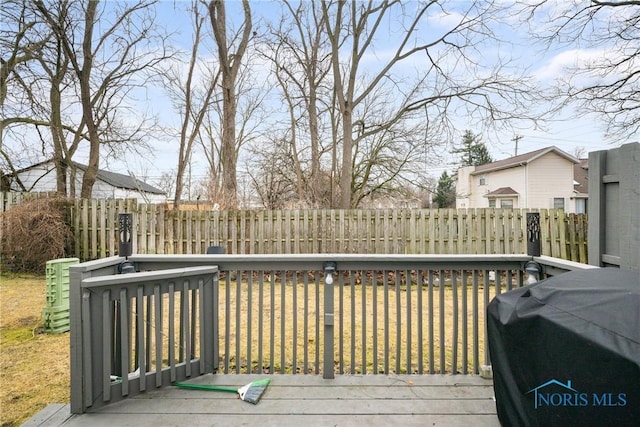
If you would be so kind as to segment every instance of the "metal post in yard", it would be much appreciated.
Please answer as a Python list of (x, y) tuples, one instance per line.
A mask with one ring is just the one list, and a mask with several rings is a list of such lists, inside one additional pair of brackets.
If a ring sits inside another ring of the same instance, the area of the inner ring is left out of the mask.
[(540, 223), (540, 214), (536, 212), (526, 212), (527, 238), (527, 254), (530, 256), (541, 256), (541, 245), (540, 238), (541, 240)]
[(118, 267), (118, 273), (132, 273), (136, 271), (133, 262), (129, 261), (128, 258), (132, 253), (132, 213), (119, 213), (118, 216), (119, 233), (118, 256), (126, 258)]
[(333, 274), (336, 270), (337, 266), (335, 262), (325, 262), (323, 266), (324, 274), (324, 352), (323, 375), (323, 379), (335, 379), (334, 368), (334, 282)]
[[(541, 245), (540, 238), (541, 240), (540, 221), (540, 214), (536, 212), (530, 212), (526, 214), (527, 224), (527, 254), (532, 257), (541, 255)], [(538, 263), (531, 261), (526, 264), (525, 269), (527, 273), (527, 284), (533, 284), (540, 280), (541, 267)]]
[(119, 242), (118, 251), (118, 255), (125, 258), (129, 257), (132, 253), (132, 213), (119, 213), (118, 216)]

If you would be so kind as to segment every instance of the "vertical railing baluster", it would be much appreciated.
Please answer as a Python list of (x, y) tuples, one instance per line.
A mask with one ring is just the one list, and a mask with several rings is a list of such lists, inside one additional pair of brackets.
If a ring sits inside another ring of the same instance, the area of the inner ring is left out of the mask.
[(439, 269), (439, 330), (440, 362), (440, 369), (439, 373), (444, 374), (446, 370), (446, 361), (445, 332), (446, 334), (445, 325), (445, 316), (446, 312), (445, 301), (445, 289), (446, 281), (445, 270)]
[(462, 305), (461, 309), (462, 313), (461, 317), (462, 335), (462, 341), (461, 345), (462, 355), (462, 374), (468, 374), (468, 300), (468, 270), (461, 270), (461, 279)]
[(181, 302), (184, 301), (182, 313), (181, 330), (184, 331), (184, 353), (186, 357), (184, 361), (186, 364), (186, 376), (190, 378), (192, 374), (191, 369), (191, 360), (190, 356), (192, 353), (191, 332), (192, 324), (191, 326), (190, 321), (189, 288), (188, 289), (189, 283), (187, 280), (183, 280), (182, 285), (182, 297)]
[(377, 276), (378, 272), (375, 270), (368, 270), (371, 275), (372, 299), (372, 341), (373, 373), (376, 374), (378, 373), (378, 310), (377, 294), (378, 289)]
[(350, 373), (355, 375), (356, 351), (356, 347), (355, 343), (356, 339), (356, 302), (355, 279), (355, 272), (351, 271), (349, 274), (350, 286)]
[(259, 299), (258, 308), (258, 373), (261, 374), (263, 373), (263, 349), (264, 335), (263, 331), (264, 323), (264, 271), (260, 270), (258, 274), (258, 282), (259, 290), (258, 301)]
[(280, 271), (281, 299), (281, 315), (280, 354), (280, 370), (282, 374), (286, 373), (286, 317), (286, 270)]
[[(247, 362), (247, 367), (246, 372), (251, 375), (252, 371), (252, 331), (253, 327), (252, 318), (253, 300), (252, 302), (253, 274), (253, 270), (248, 270), (244, 273), (247, 275), (247, 316), (246, 320), (247, 336), (247, 341), (246, 346), (247, 352), (246, 356)], [(240, 281), (242, 282), (242, 278)]]
[(412, 270), (405, 270), (406, 294), (406, 344), (405, 343), (406, 350), (406, 374), (412, 374), (412, 300), (411, 295), (413, 291), (412, 280)]
[(523, 287), (524, 285), (525, 278), (522, 270), (517, 270), (517, 286), (519, 287)]
[(308, 365), (309, 359), (309, 337), (308, 333), (309, 327), (309, 274), (305, 273), (303, 276), (303, 282), (304, 290), (303, 297), (304, 301), (303, 312), (303, 340), (304, 344), (303, 367), (303, 374), (309, 373), (309, 369)]
[(402, 341), (402, 316), (400, 279), (400, 270), (393, 270), (394, 274), (396, 313), (396, 320), (395, 318), (396, 326), (395, 330), (396, 336), (396, 340), (395, 345), (396, 349), (395, 356), (395, 374), (400, 374), (401, 359)]
[(314, 371), (316, 375), (320, 373), (320, 342), (321, 332), (320, 315), (321, 311), (320, 296), (320, 277), (319, 272), (316, 272), (314, 280), (315, 286), (315, 313), (316, 311), (315, 319), (315, 371)]
[(292, 271), (292, 281), (291, 285), (292, 295), (292, 323), (291, 327), (292, 333), (292, 375), (297, 373), (297, 332), (298, 327), (297, 325), (298, 321), (297, 310), (297, 301), (298, 271)]
[(206, 313), (211, 313), (212, 321), (211, 328), (212, 326), (211, 332), (213, 351), (211, 356), (212, 360), (211, 361), (213, 368), (212, 372), (217, 374), (220, 367), (220, 272), (218, 270), (213, 277), (213, 293), (211, 296), (211, 302), (213, 306), (210, 311), (205, 308)]
[(451, 370), (451, 374), (456, 374), (458, 366), (458, 346), (459, 324), (458, 293), (458, 289), (457, 270), (451, 269), (452, 293), (452, 347)]
[(146, 388), (146, 381), (144, 381), (146, 377), (146, 363), (145, 332), (146, 328), (145, 321), (145, 311), (144, 306), (145, 300), (143, 292), (143, 286), (139, 285), (137, 288), (136, 305), (136, 322), (137, 336), (136, 349), (138, 358), (137, 361), (137, 367), (139, 374), (139, 390), (144, 391)]
[(231, 349), (230, 345), (231, 335), (231, 291), (231, 287), (230, 280), (231, 272), (227, 270), (225, 277), (225, 342), (225, 346), (224, 373), (229, 375), (230, 371), (230, 365)]
[(186, 332), (185, 330), (186, 324), (181, 320), (184, 318), (184, 314), (187, 308), (186, 307), (187, 304), (186, 299), (187, 297), (182, 286), (179, 291), (180, 298), (180, 302), (179, 315), (180, 320), (178, 324), (179, 326), (179, 330), (178, 361), (181, 363), (185, 361), (185, 336)]
[(103, 401), (107, 402), (111, 400), (111, 371), (112, 363), (111, 358), (112, 354), (111, 335), (112, 331), (111, 330), (112, 325), (111, 318), (112, 306), (111, 301), (110, 290), (109, 289), (102, 291), (102, 357), (103, 361), (102, 366), (102, 386)]
[(366, 284), (367, 274), (365, 270), (360, 270), (360, 276), (361, 296), (362, 296), (360, 304), (362, 308), (361, 319), (361, 350), (362, 364), (361, 373), (366, 375), (367, 371), (367, 312), (366, 308), (367, 296), (367, 288)]
[(163, 351), (163, 323), (162, 296), (160, 287), (157, 283), (154, 287), (153, 302), (154, 300), (155, 324), (155, 374), (156, 382), (155, 380), (156, 387), (162, 387)]
[(479, 329), (479, 320), (480, 316), (479, 309), (479, 293), (478, 270), (474, 268), (472, 275), (472, 285), (473, 289), (472, 294), (473, 316), (473, 323), (472, 327), (473, 331), (473, 373), (478, 374), (480, 370), (479, 349), (480, 344)]
[[(197, 281), (198, 286), (197, 291), (197, 308), (199, 323), (198, 331), (199, 329), (198, 351), (200, 364), (199, 374), (201, 375), (208, 371), (206, 367), (207, 363), (211, 363), (211, 367), (213, 362), (209, 362), (212, 342), (210, 344), (207, 334), (208, 330), (211, 326), (211, 322), (207, 322), (205, 318), (205, 289), (204, 280), (200, 278)], [(211, 310), (210, 304), (207, 304), (207, 309)]]
[(235, 370), (236, 374), (241, 374), (241, 353), (242, 343), (241, 339), (242, 325), (241, 310), (242, 312), (242, 295), (241, 291), (242, 285), (241, 271), (236, 271), (236, 287), (235, 310)]
[(389, 325), (390, 321), (389, 298), (389, 292), (388, 273), (387, 269), (382, 271), (383, 279), (384, 307), (384, 373), (389, 375), (390, 369), (390, 348)]
[(121, 347), (121, 351), (120, 355), (122, 371), (121, 370), (122, 386), (122, 395), (125, 396), (129, 393), (128, 389), (129, 383), (128, 374), (130, 370), (130, 361), (131, 357), (130, 342), (128, 338), (129, 334), (129, 313), (131, 309), (127, 295), (127, 291), (126, 288), (122, 288), (120, 292), (120, 298), (119, 302), (120, 306), (120, 325)]
[(343, 275), (338, 273), (339, 300), (339, 304), (338, 308), (339, 314), (339, 320), (340, 326), (338, 336), (339, 346), (338, 350), (339, 354), (339, 373), (344, 375), (344, 337), (345, 333), (344, 328), (345, 323), (344, 320), (344, 290)]
[(276, 271), (272, 270), (270, 273), (270, 360), (269, 364), (270, 368), (269, 373), (272, 374), (275, 372), (275, 277)]
[(423, 356), (424, 358), (423, 345), (423, 294), (422, 296), (423, 290), (424, 270), (417, 269), (416, 272), (416, 279), (417, 299), (416, 303), (417, 321), (417, 369), (417, 373), (421, 375), (424, 374), (424, 363)]
[(141, 368), (140, 372), (150, 372), (151, 368), (152, 356), (152, 336), (153, 338), (152, 329), (152, 295), (147, 295), (144, 299), (146, 303), (145, 311), (146, 313), (145, 318), (145, 338), (146, 340), (144, 348), (145, 348), (145, 366)]
[(429, 314), (428, 321), (428, 340), (429, 373), (434, 375), (435, 371), (435, 343), (434, 324), (435, 320), (434, 305), (434, 283), (433, 270), (429, 269), (428, 272), (428, 308)]
[[(197, 300), (197, 290), (193, 289), (187, 291), (190, 295), (191, 304), (190, 309), (191, 318), (190, 329), (191, 336), (190, 334), (191, 349), (188, 354), (189, 358), (188, 357), (189, 362), (195, 359), (198, 353), (201, 353), (201, 349), (198, 347), (197, 332), (198, 313)], [(191, 286), (193, 279), (189, 279), (189, 286)]]
[[(484, 282), (483, 280), (484, 288), (484, 302), (483, 313), (487, 313), (486, 312), (490, 299), (490, 282), (489, 271), (484, 270)], [(484, 356), (484, 364), (489, 366), (489, 359), (487, 333), (487, 325), (485, 319), (484, 325), (483, 336), (484, 350), (483, 348)]]
[(168, 356), (170, 367), (170, 379), (172, 383), (176, 381), (176, 358), (175, 349), (176, 345), (175, 338), (175, 282), (170, 282), (168, 286), (169, 293), (168, 308), (168, 332), (169, 336), (168, 343)]

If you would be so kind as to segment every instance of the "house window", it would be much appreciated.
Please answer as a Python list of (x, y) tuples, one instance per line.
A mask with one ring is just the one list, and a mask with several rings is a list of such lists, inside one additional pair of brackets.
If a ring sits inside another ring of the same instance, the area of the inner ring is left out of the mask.
[(564, 209), (565, 207), (565, 205), (564, 198), (554, 198), (553, 202), (553, 208), (556, 209)]
[(479, 178), (479, 185), (486, 185), (486, 178), (484, 175)]
[(587, 199), (576, 199), (575, 202), (575, 207), (576, 213), (582, 214), (586, 214), (587, 212)]
[(489, 207), (491, 208), (495, 208), (496, 206), (496, 199), (489, 199)]
[(500, 202), (500, 207), (502, 208), (509, 209), (513, 209), (513, 199), (502, 199)]

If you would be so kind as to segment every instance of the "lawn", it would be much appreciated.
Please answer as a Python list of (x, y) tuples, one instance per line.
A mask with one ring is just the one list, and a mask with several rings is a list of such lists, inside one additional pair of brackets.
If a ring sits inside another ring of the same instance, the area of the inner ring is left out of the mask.
[[(49, 334), (42, 332), (42, 310), (46, 303), (44, 277), (24, 276), (1, 276), (0, 281), (0, 408), (0, 426), (18, 426), (49, 404), (69, 402), (69, 333)], [(429, 296), (425, 288), (412, 287), (410, 297), (406, 287), (394, 289), (392, 285), (386, 297), (380, 287), (345, 286), (335, 293), (335, 307), (337, 311), (343, 301), (344, 318), (336, 317), (336, 346), (344, 343), (344, 370), (361, 372), (364, 365), (369, 373), (382, 370), (384, 362), (380, 352), (386, 334), (390, 342), (389, 366), (391, 371), (413, 372), (417, 361), (418, 339), (416, 327), (412, 329), (409, 337), (406, 325), (401, 327), (394, 321), (405, 324), (407, 313), (406, 304), (410, 301), (413, 323), (418, 316), (416, 304), (420, 292), (425, 309)], [(286, 358), (285, 372), (291, 372), (292, 357), (296, 358), (300, 371), (305, 344), (303, 319), (309, 318), (309, 358), (312, 363), (321, 355), (315, 353), (315, 311), (323, 312), (322, 295), (317, 295), (321, 307), (309, 307), (309, 312), (304, 312), (304, 287), (299, 284), (295, 287), (287, 286), (286, 312), (282, 313), (280, 305), (283, 300), (279, 287), (265, 289), (264, 311), (259, 309), (259, 289), (254, 282), (250, 311), (246, 293), (237, 294), (236, 284), (232, 282), (227, 291), (221, 282), (221, 304), (228, 296), (230, 313), (229, 337), (225, 335), (225, 311), (221, 312), (220, 338), (221, 352), (225, 350), (232, 360), (238, 353), (245, 372), (248, 365), (256, 369), (255, 353), (260, 346), (263, 350), (265, 364), (272, 357), (277, 371), (280, 366), (279, 361)], [(433, 349), (435, 353), (434, 368), (439, 368), (439, 314), (441, 309), (436, 289), (432, 316), (435, 326)], [(461, 302), (453, 297), (448, 285), (443, 296), (447, 342), (451, 341), (450, 332), (452, 304)], [(260, 323), (265, 337), (269, 337), (269, 328), (274, 327), (275, 354), (269, 355), (269, 340), (258, 342)], [(372, 313), (385, 314), (384, 299), (388, 298), (388, 322), (385, 326), (382, 319), (374, 330)], [(298, 319), (294, 328), (289, 313), (294, 287), (297, 300)], [(473, 328), (471, 313), (459, 311), (459, 323), (466, 322), (470, 332)], [(247, 345), (247, 312), (252, 312), (251, 346)], [(423, 358), (426, 372), (428, 350), (427, 333), (423, 330)], [(412, 367), (405, 364), (407, 339), (411, 339)], [(483, 322), (480, 316), (480, 356), (482, 361)], [(447, 372), (451, 371), (451, 350), (446, 348)], [(462, 340), (458, 333), (458, 365), (462, 357)], [(373, 335), (379, 337), (375, 352), (370, 340)], [(308, 297), (311, 302), (317, 298), (311, 286)], [(367, 339), (364, 347), (362, 337), (365, 323)], [(467, 301), (472, 301), (471, 289), (467, 288)], [(236, 317), (243, 326), (236, 332)], [(297, 357), (291, 355), (293, 347), (298, 347)], [(279, 322), (281, 313), (286, 319), (284, 325)], [(254, 350), (250, 356), (246, 354), (247, 346)], [(379, 362), (375, 370), (372, 365), (374, 358)], [(396, 317), (397, 310), (403, 312), (401, 319)], [(297, 346), (293, 345), (293, 335), (297, 336)], [(466, 353), (471, 356), (471, 342)], [(229, 365), (234, 371), (235, 359)], [(270, 324), (272, 314), (275, 324)], [(376, 300), (376, 309), (371, 305)]]
[(1, 275), (0, 281), (0, 425), (4, 427), (20, 425), (50, 403), (69, 402), (69, 333), (55, 334), (42, 333), (42, 310), (46, 304), (45, 293), (45, 278), (34, 276), (11, 276)]

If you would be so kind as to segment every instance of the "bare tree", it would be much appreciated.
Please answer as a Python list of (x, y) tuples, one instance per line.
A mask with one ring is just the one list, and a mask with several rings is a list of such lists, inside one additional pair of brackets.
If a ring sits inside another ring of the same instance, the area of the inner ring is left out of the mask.
[(294, 152), (288, 138), (274, 138), (269, 145), (264, 147), (249, 149), (251, 162), (254, 167), (247, 170), (253, 188), (262, 206), (267, 209), (281, 209), (293, 206), (301, 202), (298, 192), (298, 178), (296, 174), (297, 169)]
[[(100, 150), (103, 145), (111, 150), (110, 154), (118, 156), (129, 150), (136, 152), (144, 149), (142, 142), (148, 130), (146, 117), (139, 117), (139, 123), (130, 124), (122, 116), (123, 112), (131, 113), (123, 102), (136, 88), (143, 87), (157, 65), (171, 56), (164, 43), (167, 35), (156, 32), (153, 6), (157, 1), (140, 0), (136, 2), (117, 3), (113, 2), (101, 4), (98, 0), (91, 0), (82, 4), (67, 2), (68, 8), (56, 10), (41, 0), (36, 0), (34, 4), (54, 33), (59, 50), (63, 52), (77, 82), (82, 117), (76, 125), (72, 144), (78, 144), (83, 138), (89, 142), (89, 155), (88, 164), (83, 176), (81, 197), (90, 197), (96, 177), (101, 156)], [(97, 35), (94, 30), (99, 21), (101, 32)], [(69, 13), (60, 17), (60, 12)]]
[[(298, 199), (311, 206), (319, 206), (326, 203), (326, 188), (321, 169), (323, 154), (328, 151), (322, 144), (321, 115), (326, 112), (331, 90), (327, 76), (331, 68), (328, 52), (328, 42), (325, 31), (324, 17), (318, 3), (313, 2), (295, 4), (285, 0), (282, 19), (275, 25), (270, 25), (270, 38), (266, 40), (263, 56), (273, 63), (272, 69), (281, 91), (283, 100), (288, 110), (287, 138), (291, 146), (292, 161), (295, 168), (292, 172), (297, 180), (296, 187)], [(302, 134), (307, 138), (298, 138), (298, 133)]]
[[(524, 117), (524, 100), (532, 94), (523, 77), (500, 72), (507, 64), (500, 62), (490, 67), (481, 67), (475, 55), (483, 42), (497, 40), (489, 25), (492, 21), (493, 5), (489, 2), (472, 2), (463, 9), (460, 3), (443, 4), (433, 1), (422, 3), (407, 3), (413, 8), (410, 13), (403, 13), (403, 3), (398, 0), (383, 1), (378, 4), (350, 1), (331, 2), (323, 0), (322, 5), (326, 29), (331, 44), (333, 79), (341, 121), (341, 127), (340, 208), (354, 207), (354, 134), (359, 127), (370, 133), (386, 132), (390, 126), (415, 111), (422, 111), (424, 119), (429, 123), (449, 121), (454, 109), (464, 108), (469, 116), (480, 115), (493, 123)], [(362, 104), (382, 88), (396, 93), (401, 102), (394, 104), (395, 113), (383, 121), (362, 116)], [(364, 62), (368, 55), (375, 55), (375, 43), (383, 28), (394, 25), (400, 39), (388, 59), (379, 61), (380, 66), (374, 70), (365, 70)], [(420, 31), (419, 24), (430, 14), (447, 16), (447, 26), (438, 31)], [(401, 65), (410, 60), (422, 60), (421, 72), (412, 82), (397, 73)], [(389, 18), (401, 15), (402, 21), (389, 24)], [(458, 8), (446, 11), (445, 7)]]
[(250, 5), (248, 0), (242, 0), (244, 17), (240, 39), (235, 48), (235, 52), (231, 52), (233, 43), (228, 42), (225, 0), (212, 0), (209, 4), (209, 14), (218, 51), (218, 57), (221, 75), (223, 110), (222, 133), (220, 160), (223, 171), (223, 183), (222, 187), (231, 208), (237, 205), (237, 177), (236, 173), (237, 161), (236, 124), (237, 102), (236, 83), (238, 75), (252, 32), (252, 21)]
[[(191, 7), (194, 31), (187, 74), (184, 78), (181, 63), (172, 64), (165, 72), (163, 78), (163, 84), (173, 102), (174, 107), (180, 114), (182, 122), (180, 130), (177, 169), (175, 177), (174, 209), (179, 210), (184, 188), (184, 176), (189, 164), (194, 148), (194, 142), (199, 139), (202, 125), (212, 104), (212, 100), (219, 75), (213, 64), (202, 64), (199, 60), (203, 35), (203, 26), (205, 18), (201, 13), (198, 1), (194, 1)], [(197, 74), (203, 71), (203, 77), (198, 79)]]
[[(51, 37), (51, 32), (44, 28), (29, 2), (9, 0), (4, 2), (0, 11), (0, 20), (3, 24), (0, 28), (0, 50), (3, 54), (0, 58), (0, 135), (0, 162), (3, 170), (12, 175), (14, 183), (23, 191), (28, 191), (16, 173), (16, 169), (37, 156), (31, 144), (21, 144), (17, 146), (6, 145), (3, 141), (8, 133), (12, 135), (14, 140), (22, 140), (24, 128), (28, 126), (47, 126), (48, 122), (43, 115), (40, 106), (40, 86), (38, 81), (31, 78), (33, 65), (41, 58), (45, 45)], [(7, 189), (9, 183), (5, 182)]]
[(611, 137), (632, 138), (640, 132), (640, 68), (637, 63), (640, 59), (640, 0), (565, 2), (542, 0), (535, 2), (521, 2), (519, 12), (524, 21), (537, 23), (532, 30), (533, 36), (541, 39), (548, 46), (558, 46), (584, 49), (589, 58), (579, 63), (567, 66), (551, 97), (562, 101), (559, 107), (576, 106), (578, 114), (594, 113), (601, 116), (607, 126), (607, 132)]

